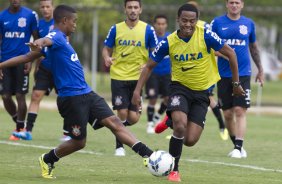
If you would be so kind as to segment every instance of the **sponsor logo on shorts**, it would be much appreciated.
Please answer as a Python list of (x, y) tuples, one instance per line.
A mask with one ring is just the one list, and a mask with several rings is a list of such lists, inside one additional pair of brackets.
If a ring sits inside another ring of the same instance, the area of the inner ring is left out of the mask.
[(179, 106), (180, 104), (180, 96), (173, 96), (171, 99), (171, 106)]
[(80, 129), (81, 127), (77, 125), (73, 125), (75, 126), (72, 126), (72, 133), (74, 136), (78, 136), (82, 134), (81, 133)]

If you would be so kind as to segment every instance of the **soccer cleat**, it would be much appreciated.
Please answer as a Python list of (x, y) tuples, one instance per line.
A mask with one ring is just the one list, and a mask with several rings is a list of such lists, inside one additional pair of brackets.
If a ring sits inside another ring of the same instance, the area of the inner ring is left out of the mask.
[(234, 158), (242, 158), (240, 150), (236, 149), (233, 149), (228, 155), (229, 157)]
[(153, 122), (155, 123), (159, 121), (160, 121), (160, 114), (159, 113), (155, 113), (153, 117)]
[(71, 137), (66, 135), (63, 135), (60, 139), (61, 142), (65, 142), (71, 140)]
[(221, 129), (219, 134), (220, 134), (221, 139), (225, 141), (226, 140), (228, 140), (229, 134), (228, 135), (228, 131), (225, 127), (224, 129)]
[(18, 132), (13, 132), (13, 134), (14, 136), (19, 138), (23, 140), (32, 140), (32, 136), (31, 132), (27, 131), (22, 131)]
[(17, 141), (21, 139), (13, 135), (12, 134), (9, 138), (9, 140), (13, 141)]
[(115, 156), (125, 156), (125, 149), (122, 147), (120, 147), (116, 149), (115, 152)]
[(154, 134), (155, 133), (154, 128), (154, 122), (148, 122), (147, 127), (147, 133), (150, 134)]
[(163, 120), (156, 124), (155, 129), (155, 133), (157, 133), (157, 134), (161, 133), (169, 127), (166, 125), (166, 122), (168, 118), (168, 116), (165, 116), (165, 118)]
[(178, 171), (174, 171), (170, 172), (170, 174), (168, 176), (168, 180), (170, 181), (177, 182), (181, 182), (180, 175)]
[(53, 176), (53, 172), (55, 167), (54, 166), (53, 164), (48, 163), (44, 162), (44, 158), (43, 160), (45, 154), (42, 154), (39, 158), (39, 162), (41, 169), (42, 173), (42, 177), (44, 178), (51, 179), (53, 179), (57, 177)]
[(149, 159), (150, 158), (143, 158), (143, 163), (145, 167), (148, 167)]
[(241, 157), (243, 158), (247, 158), (247, 152), (246, 151), (242, 146), (241, 151)]
[(21, 139), (20, 138), (13, 135), (16, 133), (17, 133), (19, 132), (15, 129), (12, 133), (9, 138), (9, 140), (13, 141), (17, 141)]

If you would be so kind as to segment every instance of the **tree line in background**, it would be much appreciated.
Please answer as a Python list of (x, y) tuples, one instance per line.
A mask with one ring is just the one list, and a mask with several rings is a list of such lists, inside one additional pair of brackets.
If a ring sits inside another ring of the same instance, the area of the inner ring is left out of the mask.
[[(74, 34), (72, 38), (73, 44), (79, 55), (81, 60), (86, 68), (91, 68), (91, 51), (93, 10), (97, 11), (99, 29), (99, 48), (98, 67), (100, 71), (104, 71), (105, 69), (102, 63), (101, 53), (101, 49), (103, 45), (103, 41), (107, 34), (110, 27), (114, 24), (125, 19), (123, 8), (123, 0), (53, 0), (55, 5), (64, 4), (72, 5), (78, 9), (78, 14), (79, 20), (76, 34)], [(282, 32), (282, 23), (280, 19), (282, 12), (282, 1), (272, 0), (249, 0), (245, 2), (244, 14), (255, 20), (258, 24), (270, 27), (274, 24), (278, 27), (278, 31)], [(156, 14), (166, 14), (169, 19), (169, 31), (174, 31), (176, 24), (176, 15), (178, 7), (189, 0), (177, 0), (177, 4), (175, 0), (142, 0), (143, 6), (143, 12), (140, 19), (152, 24), (153, 18)], [(200, 0), (196, 1), (200, 4), (201, 15), (201, 19), (209, 22), (216, 16), (223, 14), (225, 11), (225, 5), (224, 0)], [(23, 5), (36, 10), (40, 17), (38, 0), (23, 0)], [(9, 6), (9, 1), (1, 0), (0, 9), (1, 10)]]

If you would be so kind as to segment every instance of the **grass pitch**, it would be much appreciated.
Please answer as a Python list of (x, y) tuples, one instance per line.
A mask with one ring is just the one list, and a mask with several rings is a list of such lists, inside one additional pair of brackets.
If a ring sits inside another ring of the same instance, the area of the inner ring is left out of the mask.
[[(165, 177), (153, 177), (142, 164), (142, 159), (126, 146), (126, 157), (117, 157), (113, 156), (115, 143), (114, 138), (110, 131), (105, 128), (94, 132), (89, 125), (88, 129), (88, 136), (87, 145), (83, 152), (73, 154), (62, 159), (56, 165), (55, 171), (56, 179), (50, 180), (41, 178), (38, 157), (60, 143), (59, 139), (62, 134), (62, 119), (56, 110), (41, 110), (34, 128), (33, 137), (33, 141), (22, 141), (12, 142), (7, 140), (15, 125), (7, 114), (3, 108), (0, 112), (0, 184), (16, 184), (20, 183), (25, 184), (53, 183), (64, 184), (111, 184), (172, 183), (167, 181)], [(231, 140), (223, 141), (219, 138), (218, 126), (214, 117), (209, 113), (207, 117), (207, 121), (205, 129), (201, 138), (197, 145), (191, 148), (184, 147), (180, 163), (180, 172), (182, 177), (182, 183), (201, 184), (205, 183), (212, 184), (226, 183), (231, 184), (282, 184), (282, 132), (281, 134), (282, 126), (281, 117), (277, 116), (262, 116), (248, 115), (248, 129), (245, 141), (244, 146), (248, 153), (248, 159), (232, 159), (227, 157), (227, 153), (232, 150)], [(169, 141), (164, 138), (172, 132), (169, 130), (159, 135), (150, 135), (146, 134), (146, 121), (145, 112), (137, 125), (130, 127), (130, 130), (141, 140), (153, 149), (157, 149), (168, 150), (168, 145)]]

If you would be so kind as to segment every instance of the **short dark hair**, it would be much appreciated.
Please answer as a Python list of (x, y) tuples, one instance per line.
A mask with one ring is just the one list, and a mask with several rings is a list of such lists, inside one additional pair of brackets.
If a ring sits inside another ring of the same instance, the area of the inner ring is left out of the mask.
[(55, 9), (53, 13), (53, 18), (54, 16), (55, 23), (59, 23), (64, 17), (69, 17), (71, 13), (76, 13), (76, 10), (73, 8), (69, 6), (65, 5), (58, 5)]
[(197, 7), (191, 4), (185, 4), (181, 6), (178, 11), (178, 16), (179, 18), (183, 10), (184, 11), (191, 11), (196, 13), (196, 17), (198, 18), (199, 14)]
[(154, 19), (154, 23), (156, 23), (157, 19), (162, 18), (166, 20), (167, 23), (168, 21), (168, 20), (167, 16), (162, 14), (159, 14), (155, 16)]
[(139, 2), (140, 8), (141, 6), (141, 0), (124, 0), (124, 7), (126, 7), (127, 2), (134, 1), (135, 1)]

